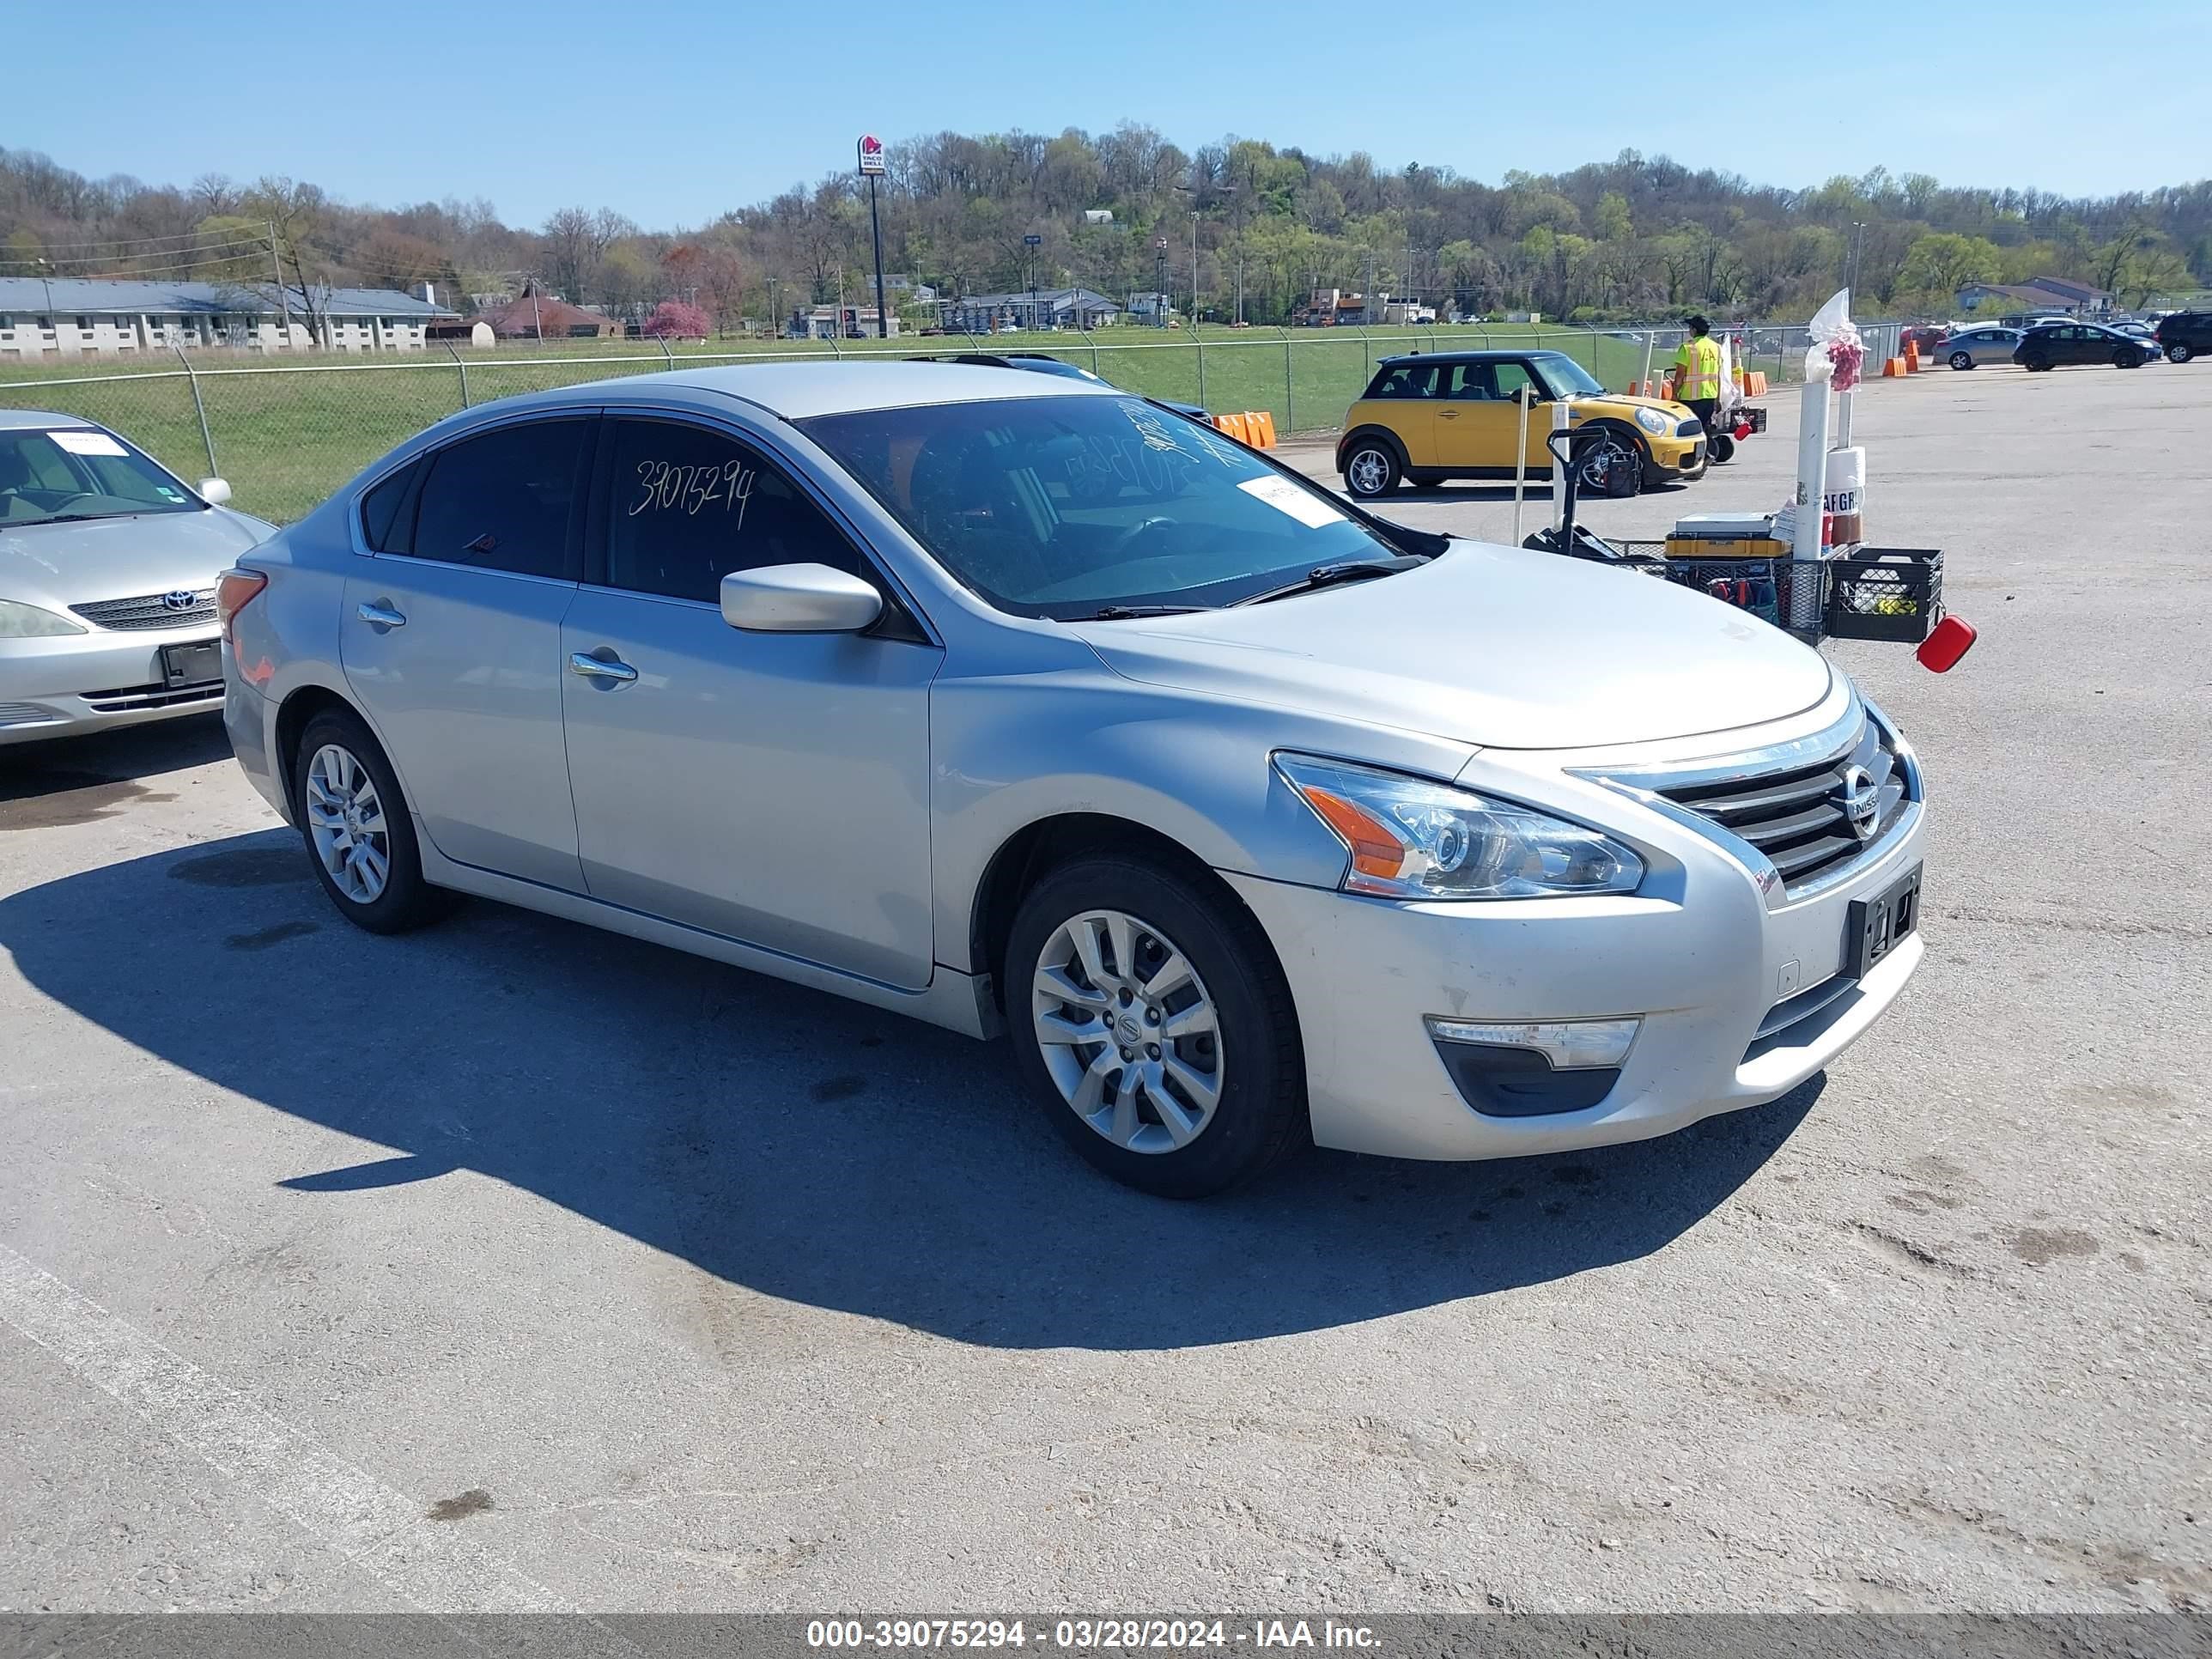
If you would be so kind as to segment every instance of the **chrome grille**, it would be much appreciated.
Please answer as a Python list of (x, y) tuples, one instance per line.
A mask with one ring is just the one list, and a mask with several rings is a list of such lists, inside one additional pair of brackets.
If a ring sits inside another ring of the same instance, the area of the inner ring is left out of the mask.
[(216, 621), (217, 614), (213, 587), (196, 590), (175, 590), (175, 594), (189, 594), (190, 605), (173, 609), (167, 602), (174, 595), (160, 593), (70, 606), (74, 614), (100, 628), (118, 630), (146, 630), (182, 628)]
[[(1662, 787), (1656, 792), (1757, 848), (1783, 878), (1785, 893), (1793, 896), (1829, 872), (1851, 863), (1883, 840), (1902, 815), (1908, 796), (1904, 772), (1880, 727), (1871, 720), (1863, 720), (1854, 740), (1828, 758), (1774, 770), (1747, 769), (1740, 775), (1676, 787)], [(1871, 793), (1873, 816), (1856, 828), (1845, 799), (1854, 789), (1862, 801)]]

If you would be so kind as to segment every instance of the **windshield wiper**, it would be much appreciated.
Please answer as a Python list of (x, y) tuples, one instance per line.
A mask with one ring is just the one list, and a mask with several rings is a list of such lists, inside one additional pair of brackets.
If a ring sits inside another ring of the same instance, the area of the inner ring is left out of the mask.
[(1194, 613), (1205, 607), (1174, 605), (1107, 605), (1095, 611), (1085, 620), (1119, 620)]
[(115, 514), (71, 513), (52, 515), (39, 519), (17, 521), (17, 526), (69, 523), (91, 521), (130, 515)]
[(1239, 606), (1261, 603), (1332, 585), (1394, 574), (1425, 562), (1423, 555), (1402, 555), (1386, 560), (1357, 560), (1339, 562), (1316, 567), (1296, 581), (1233, 602)]

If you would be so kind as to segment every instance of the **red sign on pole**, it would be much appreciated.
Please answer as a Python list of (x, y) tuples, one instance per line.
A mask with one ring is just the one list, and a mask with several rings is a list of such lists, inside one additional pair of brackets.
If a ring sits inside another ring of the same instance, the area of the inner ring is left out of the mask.
[(882, 140), (872, 135), (864, 135), (858, 140), (858, 171), (862, 175), (883, 175), (886, 171), (884, 146)]

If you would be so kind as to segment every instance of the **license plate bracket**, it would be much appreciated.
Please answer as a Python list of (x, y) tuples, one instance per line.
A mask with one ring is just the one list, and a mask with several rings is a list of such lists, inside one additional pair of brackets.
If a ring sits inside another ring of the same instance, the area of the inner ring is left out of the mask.
[(1843, 973), (1852, 978), (1863, 978), (1905, 939), (1917, 930), (1923, 867), (1917, 864), (1874, 898), (1853, 901), (1849, 906), (1844, 943)]
[(204, 684), (222, 678), (220, 641), (210, 641), (162, 645), (160, 654), (165, 684), (171, 689)]

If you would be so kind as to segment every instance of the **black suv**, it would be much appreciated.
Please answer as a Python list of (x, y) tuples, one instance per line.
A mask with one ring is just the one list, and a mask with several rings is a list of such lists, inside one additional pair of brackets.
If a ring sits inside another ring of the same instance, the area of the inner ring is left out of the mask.
[(2160, 320), (2155, 330), (2155, 337), (2170, 362), (2184, 364), (2196, 356), (2212, 349), (2212, 311), (2187, 311), (2175, 313)]

